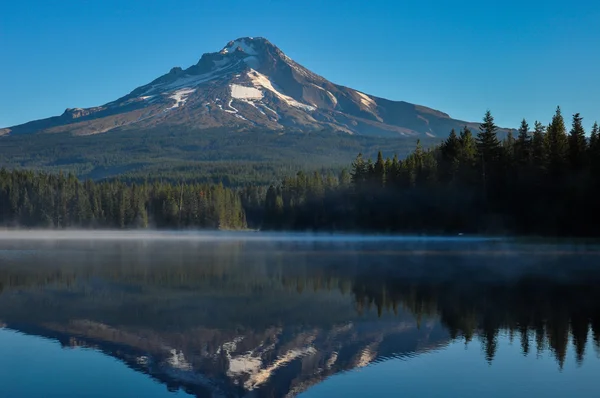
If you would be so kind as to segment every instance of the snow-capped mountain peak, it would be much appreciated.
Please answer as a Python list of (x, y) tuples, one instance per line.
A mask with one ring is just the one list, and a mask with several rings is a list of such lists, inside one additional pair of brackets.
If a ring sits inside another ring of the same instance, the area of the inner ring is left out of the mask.
[(331, 130), (361, 135), (404, 136), (444, 136), (452, 129), (460, 129), (468, 123), (451, 119), (448, 115), (428, 108), (407, 103), (386, 100), (333, 83), (295, 62), (265, 38), (242, 37), (229, 42), (218, 52), (204, 54), (196, 64), (187, 68), (175, 67), (164, 75), (132, 91), (128, 95), (98, 107), (84, 109), (76, 108), (67, 110), (62, 116), (29, 123), (0, 131), (4, 134), (69, 131), (75, 134), (94, 134), (119, 129), (144, 129), (161, 125), (184, 125), (196, 129), (224, 126), (240, 129), (251, 128), (309, 130)]
[(231, 53), (235, 51), (240, 51), (245, 53), (249, 55), (257, 55), (258, 53), (253, 45), (254, 40), (251, 38), (242, 38), (237, 40), (229, 42), (221, 51), (222, 54), (227, 54)]

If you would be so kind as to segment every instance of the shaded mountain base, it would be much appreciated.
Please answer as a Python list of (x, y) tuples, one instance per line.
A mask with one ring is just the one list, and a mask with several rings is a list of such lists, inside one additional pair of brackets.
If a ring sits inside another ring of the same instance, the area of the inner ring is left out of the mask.
[(324, 169), (338, 171), (347, 166), (357, 153), (361, 152), (367, 155), (374, 155), (381, 149), (390, 156), (396, 153), (401, 157), (414, 149), (416, 142), (389, 138), (362, 137), (328, 131), (305, 133), (296, 132), (250, 131), (234, 131), (222, 128), (203, 130), (193, 130), (174, 127), (153, 129), (142, 132), (127, 130), (98, 135), (76, 137), (66, 134), (21, 135), (0, 137), (0, 167), (15, 168), (71, 173), (82, 179), (100, 180), (118, 176), (135, 181), (146, 179), (179, 180), (222, 183), (229, 186), (239, 186), (251, 183), (261, 185), (268, 185), (299, 170), (315, 170)]

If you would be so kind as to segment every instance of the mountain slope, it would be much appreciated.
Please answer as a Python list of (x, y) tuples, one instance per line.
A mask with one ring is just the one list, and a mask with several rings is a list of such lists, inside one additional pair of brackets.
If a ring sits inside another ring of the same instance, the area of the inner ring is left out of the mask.
[(231, 41), (220, 52), (204, 54), (198, 63), (184, 70), (177, 67), (146, 85), (137, 88), (124, 97), (98, 107), (68, 109), (60, 116), (34, 121), (0, 130), (0, 135), (13, 135), (37, 133), (57, 133), (64, 132), (76, 135), (86, 135), (118, 130), (146, 130), (150, 128), (175, 126), (192, 129), (226, 127), (242, 131), (250, 129), (314, 131), (327, 130), (343, 132), (355, 135), (421, 137), (444, 137), (452, 129), (459, 129), (466, 125), (477, 129), (477, 124), (452, 119), (445, 113), (405, 102), (392, 101), (368, 95), (350, 88), (337, 85), (310, 71), (292, 60), (265, 38), (247, 38)]

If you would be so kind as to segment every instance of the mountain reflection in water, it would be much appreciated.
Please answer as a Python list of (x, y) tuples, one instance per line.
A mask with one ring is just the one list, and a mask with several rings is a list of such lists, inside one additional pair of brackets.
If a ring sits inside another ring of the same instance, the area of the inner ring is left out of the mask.
[(578, 364), (599, 360), (591, 348), (600, 349), (600, 276), (598, 247), (584, 245), (512, 243), (500, 240), (454, 239), (403, 239), (371, 240), (317, 239), (251, 240), (241, 233), (238, 238), (218, 240), (93, 240), (0, 240), (0, 326), (30, 335), (58, 340), (65, 347), (91, 347), (166, 385), (172, 392), (180, 389), (197, 396), (241, 396), (274, 397), (295, 395), (333, 375), (394, 358), (410, 358), (445, 347), (455, 341), (481, 345), (481, 366), (493, 366), (497, 352), (502, 349), (500, 334), (519, 344), (524, 355), (552, 354), (557, 372), (564, 366), (570, 346)]

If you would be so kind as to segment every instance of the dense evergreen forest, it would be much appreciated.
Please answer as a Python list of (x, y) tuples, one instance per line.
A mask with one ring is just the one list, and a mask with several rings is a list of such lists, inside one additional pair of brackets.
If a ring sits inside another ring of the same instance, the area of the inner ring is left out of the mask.
[(95, 183), (90, 180), (81, 183), (74, 175), (36, 173), (27, 171), (9, 171), (2, 169), (0, 173), (0, 225), (11, 227), (86, 228), (203, 228), (238, 229), (246, 227), (245, 215), (238, 193), (221, 185), (159, 183), (126, 184), (118, 181)]
[(26, 134), (10, 136), (0, 136), (0, 168), (42, 171), (52, 173), (71, 173), (82, 180), (91, 179), (95, 180), (116, 179), (130, 183), (158, 179), (175, 183), (182, 181), (221, 184), (227, 187), (238, 188), (250, 185), (269, 185), (280, 181), (284, 177), (300, 171), (338, 172), (344, 167), (360, 152), (374, 157), (380, 148), (384, 148), (403, 157), (413, 149), (414, 141), (392, 137), (376, 137), (352, 136), (346, 133), (331, 131), (302, 132), (293, 130), (277, 131), (252, 130), (240, 131), (227, 128), (193, 129), (171, 126), (143, 131), (131, 131), (123, 129), (104, 134), (77, 136), (65, 133), (49, 134)]
[[(263, 177), (229, 189), (221, 183), (199, 183), (197, 178), (176, 179), (177, 170), (170, 177), (159, 173), (153, 180), (127, 175), (102, 182), (80, 181), (73, 175), (36, 173), (29, 171), (0, 171), (0, 224), (6, 226), (39, 227), (156, 228), (261, 228), (266, 230), (355, 231), (423, 233), (504, 233), (527, 235), (600, 236), (600, 230), (600, 150), (600, 130), (595, 123), (588, 139), (579, 113), (573, 116), (569, 132), (558, 107), (550, 124), (545, 126), (536, 121), (532, 130), (524, 119), (515, 138), (511, 133), (500, 139), (492, 114), (487, 112), (476, 135), (465, 127), (461, 132), (452, 131), (443, 144), (427, 149), (418, 141), (415, 150), (404, 158), (384, 158), (380, 151), (375, 162), (359, 154), (348, 171), (313, 167), (284, 178), (280, 184), (268, 186)], [(227, 181), (242, 182), (233, 177)]]
[(579, 113), (573, 116), (570, 132), (558, 107), (548, 127), (536, 122), (532, 130), (524, 119), (515, 137), (510, 133), (501, 140), (492, 115), (488, 110), (476, 135), (466, 128), (459, 132), (452, 131), (447, 140), (437, 147), (426, 149), (418, 142), (415, 151), (403, 159), (384, 159), (380, 152), (375, 162), (358, 155), (349, 174), (345, 173), (338, 178), (323, 177), (316, 172), (310, 175), (299, 173), (294, 178), (287, 178), (278, 186), (270, 186), (266, 196), (263, 228), (280, 230), (346, 230), (429, 233), (508, 233), (546, 235), (600, 236), (600, 131), (596, 122), (588, 140)]

